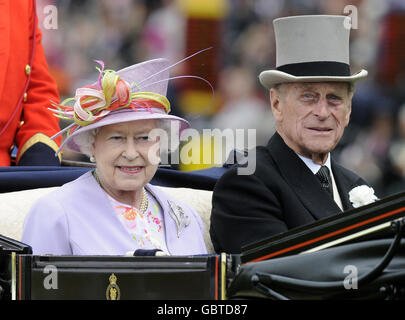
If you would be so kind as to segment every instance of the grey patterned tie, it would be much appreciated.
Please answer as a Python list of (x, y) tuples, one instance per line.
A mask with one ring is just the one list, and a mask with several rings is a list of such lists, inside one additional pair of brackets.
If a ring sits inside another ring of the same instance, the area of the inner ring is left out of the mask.
[(316, 175), (320, 181), (322, 186), (325, 190), (329, 192), (333, 199), (333, 194), (332, 183), (330, 174), (329, 170), (327, 166), (321, 166), (321, 167), (317, 173), (316, 174)]

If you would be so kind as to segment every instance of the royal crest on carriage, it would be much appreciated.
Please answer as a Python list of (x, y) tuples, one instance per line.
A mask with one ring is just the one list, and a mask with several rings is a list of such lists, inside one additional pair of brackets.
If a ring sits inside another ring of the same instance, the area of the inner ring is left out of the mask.
[(106, 293), (106, 299), (109, 300), (120, 300), (120, 289), (118, 285), (117, 284), (117, 278), (114, 273), (112, 273), (109, 278), (109, 285), (107, 286)]

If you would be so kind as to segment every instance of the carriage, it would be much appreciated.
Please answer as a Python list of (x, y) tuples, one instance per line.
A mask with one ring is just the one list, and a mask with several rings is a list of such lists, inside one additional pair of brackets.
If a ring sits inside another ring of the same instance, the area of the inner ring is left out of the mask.
[(404, 239), (405, 193), (400, 193), (359, 208), (351, 210), (344, 215), (334, 216), (243, 247), (241, 254), (215, 253), (209, 238), (209, 224), (212, 192), (217, 180), (227, 168), (221, 167), (185, 172), (160, 167), (151, 183), (193, 206), (200, 215), (205, 226), (205, 240), (209, 254), (193, 256), (69, 256), (33, 255), (30, 246), (20, 242), (24, 218), (31, 204), (40, 196), (92, 169), (91, 166), (81, 166), (69, 164), (58, 167), (0, 167), (0, 295), (3, 300), (73, 299), (122, 300), (194, 300), (273, 299), (278, 300), (295, 299), (403, 299), (405, 295), (405, 264)]

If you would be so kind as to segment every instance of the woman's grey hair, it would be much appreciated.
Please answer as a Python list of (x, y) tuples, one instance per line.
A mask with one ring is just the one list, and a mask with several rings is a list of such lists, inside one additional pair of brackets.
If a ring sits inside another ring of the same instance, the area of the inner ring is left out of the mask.
[[(100, 128), (96, 128), (94, 129), (85, 131), (75, 137), (74, 141), (78, 146), (81, 152), (82, 153), (90, 158), (94, 155), (93, 147), (96, 137), (100, 130)], [(161, 119), (157, 119), (158, 122), (156, 127), (162, 130), (167, 134), (168, 139), (161, 139), (161, 149), (162, 151), (170, 149), (166, 143), (170, 143), (171, 126), (170, 124), (171, 120)]]
[(100, 129), (101, 128), (95, 128), (97, 129), (89, 130), (85, 131), (78, 135), (74, 138), (74, 141), (77, 145), (82, 153), (90, 158), (91, 157), (93, 156), (93, 145), (95, 141), (95, 138), (98, 133)]

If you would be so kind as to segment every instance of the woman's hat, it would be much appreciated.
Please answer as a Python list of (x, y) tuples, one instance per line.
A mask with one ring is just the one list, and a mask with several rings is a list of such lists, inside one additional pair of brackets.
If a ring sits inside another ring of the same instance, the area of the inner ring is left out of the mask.
[[(71, 125), (57, 134), (53, 138), (67, 131), (67, 137), (58, 151), (65, 145), (74, 151), (81, 152), (79, 146), (75, 143), (75, 139), (84, 132), (108, 125), (137, 120), (162, 119), (179, 122), (179, 133), (190, 126), (187, 121), (177, 116), (169, 115), (170, 109), (170, 103), (166, 97), (169, 75), (169, 69), (172, 67), (167, 59), (154, 59), (127, 67), (116, 72), (112, 70), (104, 70), (104, 65), (102, 61), (97, 61), (101, 66), (100, 75), (98, 80), (95, 84), (76, 89), (76, 97), (67, 99), (60, 104), (54, 104), (54, 109), (51, 109), (57, 117), (74, 121)], [(70, 102), (74, 102), (74, 106), (66, 106)]]
[(276, 84), (295, 82), (354, 82), (367, 76), (367, 70), (362, 70), (352, 75), (350, 71), (349, 54), (350, 17), (345, 16), (325, 15), (307, 15), (303, 16), (294, 16), (275, 19), (273, 22), (276, 42), (276, 70), (267, 70), (260, 73), (259, 78), (262, 85), (268, 89), (272, 88)]

